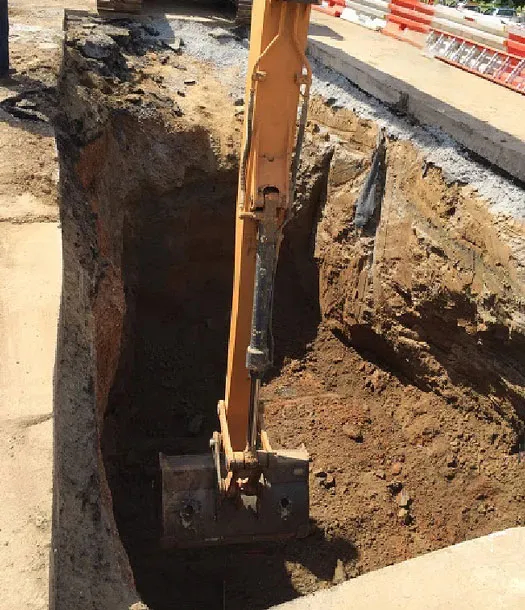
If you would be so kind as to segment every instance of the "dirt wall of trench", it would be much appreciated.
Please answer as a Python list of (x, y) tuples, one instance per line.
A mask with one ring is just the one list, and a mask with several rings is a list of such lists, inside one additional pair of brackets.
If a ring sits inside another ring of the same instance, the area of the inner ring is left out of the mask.
[(319, 264), (320, 282), (320, 301), (324, 319), (333, 331), (359, 349), (370, 353), (424, 390), (439, 394), (462, 409), (477, 408), (487, 417), (501, 416), (512, 422), (517, 433), (512, 443), (516, 451), (525, 413), (525, 376), (523, 371), (525, 283), (522, 249), (519, 244), (523, 236), (523, 224), (516, 220), (497, 218), (468, 185), (447, 184), (440, 169), (428, 163), (409, 142), (390, 141), (386, 157), (387, 171), (379, 219), (370, 230), (355, 230), (355, 202), (365, 179), (360, 169), (367, 165), (377, 129), (369, 125), (367, 140), (368, 148), (361, 156), (356, 150), (354, 134), (347, 142), (348, 128), (357, 118), (344, 110), (335, 113), (320, 104), (313, 108), (315, 119), (332, 132), (335, 139), (328, 183), (327, 205), (317, 228), (315, 257)]

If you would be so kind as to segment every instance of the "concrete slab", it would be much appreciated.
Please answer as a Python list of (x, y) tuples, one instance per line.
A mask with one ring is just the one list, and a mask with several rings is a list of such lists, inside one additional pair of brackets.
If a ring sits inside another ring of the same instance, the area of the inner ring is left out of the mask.
[[(0, 479), (2, 483), (2, 501), (0, 505), (0, 603), (2, 610), (43, 610), (47, 609), (48, 575), (50, 544), (52, 465), (53, 370), (55, 358), (57, 324), (61, 282), (61, 251), (60, 230), (56, 222), (29, 222), (18, 224), (0, 221), (0, 346)], [(0, 197), (0, 218), (4, 202)]]
[(343, 20), (315, 12), (312, 18), (309, 39), (309, 51), (311, 55), (347, 78), (365, 92), (411, 116), (421, 123), (439, 127), (462, 145), (514, 177), (525, 182), (525, 123), (517, 118), (525, 115), (525, 96), (424, 55), (421, 51), (407, 44)]
[(376, 609), (403, 610), (443, 610), (447, 609), (464, 610), (522, 610), (525, 606), (525, 573), (523, 566), (525, 543), (525, 526), (495, 533), (430, 553), (362, 576), (333, 588), (274, 607), (283, 610), (372, 610)]

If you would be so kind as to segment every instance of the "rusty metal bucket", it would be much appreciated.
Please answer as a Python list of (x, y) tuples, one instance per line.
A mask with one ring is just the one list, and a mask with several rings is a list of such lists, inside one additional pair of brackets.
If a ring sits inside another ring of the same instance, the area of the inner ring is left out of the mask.
[(305, 448), (295, 450), (272, 451), (268, 456), (268, 466), (262, 470), (257, 495), (241, 495), (233, 499), (221, 494), (217, 481), (217, 467), (211, 454), (175, 456), (160, 455), (162, 479), (163, 543), (165, 547), (191, 547), (281, 539), (306, 536), (309, 528), (309, 498), (308, 479), (309, 459)]

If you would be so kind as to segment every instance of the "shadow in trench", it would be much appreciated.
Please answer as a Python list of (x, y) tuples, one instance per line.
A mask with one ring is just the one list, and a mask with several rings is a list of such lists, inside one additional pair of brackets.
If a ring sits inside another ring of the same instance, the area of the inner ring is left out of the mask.
[[(287, 566), (297, 563), (305, 566), (315, 579), (331, 580), (337, 559), (354, 558), (356, 549), (346, 540), (329, 540), (317, 529), (307, 539), (278, 544), (167, 552), (160, 548), (161, 526), (161, 492), (158, 453), (179, 454), (206, 452), (211, 433), (216, 427), (216, 405), (224, 390), (233, 265), (236, 172), (227, 172), (212, 179), (193, 175), (190, 183), (158, 199), (147, 197), (127, 206), (125, 212), (122, 272), (126, 303), (123, 339), (119, 365), (105, 417), (102, 443), (105, 466), (113, 498), (114, 513), (120, 536), (128, 553), (139, 593), (153, 610), (173, 608), (263, 608), (299, 595)], [(307, 203), (289, 227), (280, 262), (276, 289), (275, 326), (277, 340), (276, 371), (285, 356), (301, 357), (316, 334), (319, 321), (318, 276), (313, 254), (313, 231), (327, 182), (321, 172)]]
[(205, 450), (216, 420), (216, 404), (224, 389), (233, 253), (233, 220), (235, 189), (235, 175), (230, 173), (213, 179), (196, 180), (173, 193), (155, 200), (146, 198), (128, 208), (124, 225), (122, 270), (126, 303), (123, 338), (118, 369), (108, 402), (102, 440), (106, 471), (112, 492), (116, 522), (134, 568), (134, 555), (160, 538), (160, 506), (158, 453), (181, 454)]
[(354, 545), (346, 539), (326, 537), (321, 530), (313, 526), (311, 535), (302, 540), (296, 540), (285, 543), (270, 543), (253, 545), (237, 545), (180, 552), (176, 551), (161, 553), (150, 551), (137, 558), (137, 564), (149, 583), (157, 582), (159, 586), (142, 589), (138, 581), (139, 591), (154, 610), (165, 610), (176, 608), (191, 610), (204, 608), (212, 610), (261, 610), (288, 601), (316, 588), (318, 579), (327, 582), (332, 581), (337, 561), (349, 562), (355, 560), (358, 554)]

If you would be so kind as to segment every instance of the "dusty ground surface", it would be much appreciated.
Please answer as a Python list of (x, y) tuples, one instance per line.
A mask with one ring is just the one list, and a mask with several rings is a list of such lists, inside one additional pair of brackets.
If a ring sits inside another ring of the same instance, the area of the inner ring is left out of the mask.
[(21, 225), (2, 219), (0, 223), (0, 281), (2, 288), (0, 299), (0, 358), (2, 363), (0, 379), (1, 412), (0, 419), (0, 475), (2, 482), (2, 503), (0, 509), (0, 562), (2, 566), (0, 581), (1, 608), (7, 610), (23, 607), (38, 610), (47, 608), (47, 588), (50, 545), (52, 466), (52, 384), (60, 287), (60, 232), (56, 222), (27, 221)]
[[(41, 610), (47, 607), (51, 519), (52, 417), (52, 385), (60, 284), (61, 261), (56, 188), (58, 177), (58, 167), (52, 130), (46, 121), (24, 121), (5, 111), (0, 107), (0, 281), (2, 288), (0, 299), (1, 372), (0, 379), (1, 412), (0, 453), (0, 476), (3, 483), (2, 503), (0, 509), (0, 593), (2, 610), (14, 610), (21, 607)], [(29, 11), (30, 3), (10, 3), (13, 36), (11, 41), (12, 65), (17, 69), (11, 80), (0, 83), (0, 101), (28, 89), (42, 89), (52, 85), (58, 71), (58, 45), (55, 38), (52, 49), (41, 48), (30, 28), (43, 28), (56, 34), (60, 21), (49, 15), (45, 18), (36, 11)]]
[[(154, 32), (122, 21), (98, 33), (85, 22), (71, 24), (60, 96), (63, 110), (58, 121), (63, 203), (61, 214), (65, 244), (65, 286), (56, 418), (62, 441), (58, 451), (57, 483), (62, 491), (57, 543), (59, 569), (55, 589), (58, 607), (68, 607), (81, 591), (90, 605), (105, 604), (107, 592), (96, 576), (104, 568), (113, 590), (127, 590), (120, 603), (130, 599), (130, 567), (140, 596), (152, 608), (263, 608), (376, 568), (465, 539), (522, 523), (525, 474), (518, 452), (523, 440), (523, 226), (516, 221), (489, 215), (488, 207), (468, 185), (451, 184), (407, 142), (388, 141), (379, 206), (361, 231), (354, 223), (355, 201), (365, 179), (377, 138), (377, 125), (317, 99), (312, 105), (299, 186), (300, 211), (287, 233), (278, 275), (275, 319), (276, 367), (265, 389), (267, 425), (275, 444), (292, 447), (304, 441), (311, 454), (311, 535), (289, 544), (186, 552), (160, 550), (158, 450), (173, 453), (202, 451), (215, 425), (216, 396), (221, 396), (225, 363), (232, 256), (233, 201), (242, 110), (217, 79), (212, 68), (156, 41)], [(105, 49), (103, 58), (93, 58), (93, 45)], [(70, 438), (67, 428), (85, 431)]]
[(42, 610), (48, 607), (48, 576), (51, 528), (52, 466), (52, 389), (61, 278), (61, 257), (57, 199), (58, 165), (53, 130), (48, 120), (54, 113), (54, 87), (59, 68), (63, 3), (51, 0), (39, 5), (23, 0), (9, 2), (11, 31), (10, 37), (12, 77), (0, 83), (0, 286), (0, 398), (0, 478), (2, 482), (2, 500), (0, 508), (0, 607), (4, 610), (30, 609)]

